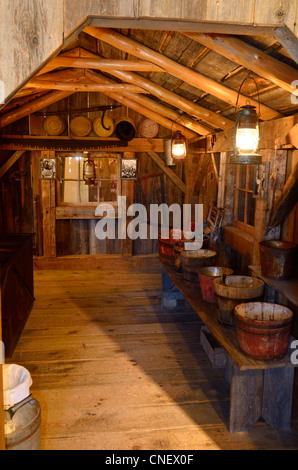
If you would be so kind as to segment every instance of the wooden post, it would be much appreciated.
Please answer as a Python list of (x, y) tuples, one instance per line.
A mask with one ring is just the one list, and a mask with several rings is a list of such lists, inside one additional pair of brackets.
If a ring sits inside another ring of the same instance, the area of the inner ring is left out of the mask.
[[(127, 210), (130, 205), (134, 203), (135, 187), (135, 180), (131, 180), (122, 180), (122, 196), (126, 196), (126, 206), (122, 209), (127, 211)], [(129, 223), (131, 218), (127, 217), (126, 219), (126, 223), (124, 227), (122, 227), (122, 234), (125, 229), (126, 235), (121, 241), (121, 253), (123, 257), (131, 257), (133, 254), (133, 241), (127, 235), (127, 227)], [(135, 153), (133, 152), (123, 152), (123, 159), (135, 159)]]
[[(48, 257), (56, 257), (56, 193), (55, 180), (41, 180), (41, 199), (43, 218), (43, 256)], [(55, 152), (41, 152), (41, 156), (44, 158), (55, 158)]]

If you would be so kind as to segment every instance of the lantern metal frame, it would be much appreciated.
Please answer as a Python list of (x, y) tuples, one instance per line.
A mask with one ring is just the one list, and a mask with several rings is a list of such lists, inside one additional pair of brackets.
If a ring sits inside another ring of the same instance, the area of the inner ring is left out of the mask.
[(256, 150), (247, 151), (245, 150), (242, 151), (238, 149), (237, 144), (237, 134), (238, 130), (242, 127), (244, 129), (256, 129), (258, 133), (258, 139), (259, 137), (259, 126), (260, 106), (260, 102), (258, 99), (259, 107), (259, 113), (256, 112), (256, 107), (251, 105), (249, 99), (248, 99), (246, 104), (239, 109), (238, 109), (238, 103), (241, 90), (243, 85), (246, 80), (251, 79), (255, 83), (257, 90), (258, 96), (259, 98), (259, 92), (257, 83), (255, 79), (251, 76), (251, 71), (242, 82), (238, 94), (236, 104), (237, 116), (234, 128), (233, 136), (233, 140), (234, 154), (230, 158), (230, 163), (235, 164), (260, 164), (262, 160), (261, 154)]
[[(182, 162), (185, 160), (187, 153), (186, 139), (184, 135), (181, 130), (177, 130), (172, 133), (171, 142), (171, 153), (173, 161), (173, 162), (177, 163)], [(173, 150), (176, 143), (176, 146), (178, 141), (179, 145), (183, 145), (184, 146), (184, 150), (183, 154), (179, 155), (176, 155)]]
[[(170, 147), (172, 162), (174, 166), (177, 163), (182, 163), (185, 161), (187, 154), (187, 140), (181, 129), (176, 129), (178, 130), (173, 131), (173, 127), (175, 124), (179, 124), (179, 120), (183, 121), (183, 114), (184, 114), (182, 110), (179, 110), (179, 116), (176, 121), (172, 123), (171, 132), (171, 147)], [(174, 141), (180, 141), (181, 144), (184, 145), (184, 151), (182, 155), (176, 156), (173, 151)]]
[[(83, 180), (84, 180), (86, 185), (89, 186), (97, 186), (96, 175), (96, 169), (94, 160), (90, 159), (89, 155), (84, 161), (83, 166)], [(87, 177), (86, 174), (86, 168), (87, 164), (92, 165), (93, 169), (93, 173), (94, 177)]]

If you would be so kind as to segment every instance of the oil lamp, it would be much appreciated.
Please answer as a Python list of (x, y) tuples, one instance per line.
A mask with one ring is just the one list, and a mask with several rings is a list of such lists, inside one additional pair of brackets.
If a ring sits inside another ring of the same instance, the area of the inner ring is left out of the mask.
[(89, 158), (88, 158), (84, 161), (83, 168), (83, 178), (85, 182), (85, 184), (91, 186), (95, 186), (96, 184), (96, 172), (94, 160), (92, 160)]
[(179, 129), (172, 134), (171, 145), (171, 154), (174, 162), (182, 162), (185, 160), (186, 154), (186, 139), (185, 137)]
[[(262, 156), (258, 153), (259, 137), (259, 122), (258, 115), (256, 111), (256, 107), (251, 105), (248, 99), (246, 105), (242, 106), (238, 111), (233, 134), (233, 141), (234, 153), (230, 159), (230, 163), (239, 164), (260, 164), (262, 161)], [(236, 107), (237, 108), (239, 98), (242, 86), (247, 79), (251, 79), (255, 84), (258, 92), (258, 86), (255, 80), (251, 75), (250, 71), (243, 81), (240, 87), (237, 98)], [(259, 103), (259, 115), (260, 113), (260, 101)]]
[(255, 107), (248, 104), (241, 107), (237, 115), (234, 131), (233, 139), (234, 153), (231, 157), (230, 162), (237, 164), (260, 164), (262, 160), (261, 155), (257, 152), (259, 141), (259, 122)]

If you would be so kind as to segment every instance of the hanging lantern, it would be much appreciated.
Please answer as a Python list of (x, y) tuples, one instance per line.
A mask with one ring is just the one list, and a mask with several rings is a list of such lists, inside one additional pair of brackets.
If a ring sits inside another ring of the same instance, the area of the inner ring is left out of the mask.
[(185, 160), (186, 154), (186, 139), (184, 135), (183, 135), (179, 129), (172, 134), (171, 145), (171, 154), (174, 162), (182, 162)]
[(261, 155), (257, 151), (259, 143), (259, 122), (255, 107), (250, 105), (246, 105), (241, 107), (238, 113), (235, 125), (233, 140), (234, 150), (234, 155), (231, 156), (230, 162), (237, 164), (260, 164), (262, 161)]
[(88, 158), (88, 159), (85, 160), (83, 166), (83, 178), (85, 182), (85, 184), (90, 186), (94, 186), (97, 184), (96, 181), (96, 172), (95, 165), (94, 161)]

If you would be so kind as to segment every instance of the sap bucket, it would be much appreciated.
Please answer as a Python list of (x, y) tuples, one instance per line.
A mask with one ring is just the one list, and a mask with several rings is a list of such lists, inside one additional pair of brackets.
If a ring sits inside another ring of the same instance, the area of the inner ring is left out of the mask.
[(216, 262), (217, 253), (212, 250), (199, 249), (201, 250), (195, 250), (183, 251), (180, 256), (181, 256), (181, 262), (182, 270), (183, 282), (186, 286), (200, 290), (200, 286), (198, 272), (200, 268), (210, 266), (215, 266)]
[(214, 280), (214, 290), (218, 308), (218, 321), (222, 326), (235, 329), (236, 325), (234, 313), (234, 309), (236, 305), (243, 303), (257, 301), (261, 301), (263, 296), (264, 288), (264, 282), (256, 277), (232, 275), (230, 276), (223, 276)]
[(266, 277), (280, 280), (292, 277), (296, 265), (297, 249), (297, 245), (293, 243), (276, 240), (268, 240), (260, 242), (260, 259), (262, 275)]
[(253, 302), (251, 303), (240, 304), (235, 307), (237, 337), (240, 349), (247, 355), (256, 359), (267, 361), (272, 361), (280, 359), (286, 355), (290, 339), (291, 327), (293, 316), (293, 311), (282, 305), (264, 302)]
[(5, 432), (6, 450), (41, 450), (41, 410), (38, 401), (31, 396), (30, 392), (30, 388), (32, 384), (32, 380), (29, 372), (24, 367), (14, 364), (8, 365), (4, 364), (3, 367), (4, 406), (5, 416)]
[(198, 271), (203, 301), (204, 300), (211, 303), (216, 303), (216, 300), (214, 292), (214, 280), (223, 276), (224, 275), (232, 275), (234, 272), (231, 268), (222, 267), (210, 266), (212, 267), (206, 267), (202, 268)]

